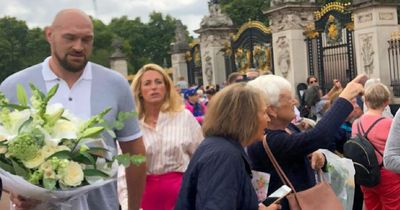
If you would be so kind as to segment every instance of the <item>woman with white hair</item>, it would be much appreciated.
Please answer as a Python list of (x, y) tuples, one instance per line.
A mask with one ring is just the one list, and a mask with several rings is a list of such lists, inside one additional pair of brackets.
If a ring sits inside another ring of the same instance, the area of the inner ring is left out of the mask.
[[(372, 78), (367, 80), (364, 86), (365, 89), (375, 84), (381, 84), (381, 82), (379, 78)], [(391, 110), (389, 106), (390, 105), (386, 105), (383, 112), (382, 111), (382, 116), (384, 117), (393, 118), (393, 113), (392, 115)], [(365, 114), (368, 110), (368, 106), (366, 106), (365, 101), (363, 107), (363, 111)]]
[[(315, 181), (314, 170), (319, 170), (325, 165), (325, 158), (323, 154), (317, 150), (320, 148), (327, 148), (333, 140), (334, 133), (338, 131), (340, 126), (352, 111), (353, 107), (351, 100), (363, 91), (363, 87), (359, 82), (363, 79), (365, 79), (365, 75), (360, 75), (346, 86), (336, 101), (317, 124), (314, 128), (302, 132), (291, 122), (295, 115), (293, 107), (296, 103), (291, 85), (287, 80), (282, 77), (274, 75), (263, 75), (248, 83), (248, 84), (259, 89), (266, 95), (269, 100), (268, 114), (272, 120), (265, 131), (267, 142), (277, 160), (289, 179), (292, 183), (296, 191), (303, 191), (315, 185)], [(248, 154), (251, 160), (253, 169), (271, 174), (270, 185), (268, 191), (269, 193), (273, 192), (283, 185), (268, 157), (261, 142), (257, 142), (247, 148)], [(289, 209), (288, 203), (285, 199), (282, 203), (282, 209)]]

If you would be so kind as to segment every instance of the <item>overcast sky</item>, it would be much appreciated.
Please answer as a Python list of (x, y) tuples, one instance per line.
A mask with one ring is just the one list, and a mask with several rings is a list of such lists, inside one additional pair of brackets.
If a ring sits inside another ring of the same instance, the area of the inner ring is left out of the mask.
[(148, 22), (148, 15), (153, 11), (161, 12), (164, 14), (168, 14), (176, 18), (181, 20), (183, 24), (187, 26), (191, 35), (196, 37), (199, 36), (192, 31), (198, 29), (202, 18), (208, 14), (208, 0), (0, 0), (0, 17), (9, 16), (17, 17), (17, 19), (26, 21), (29, 27), (43, 27), (50, 24), (52, 19), (59, 10), (66, 8), (78, 8), (108, 24), (113, 17), (120, 17), (126, 14), (131, 20), (139, 16), (143, 22)]

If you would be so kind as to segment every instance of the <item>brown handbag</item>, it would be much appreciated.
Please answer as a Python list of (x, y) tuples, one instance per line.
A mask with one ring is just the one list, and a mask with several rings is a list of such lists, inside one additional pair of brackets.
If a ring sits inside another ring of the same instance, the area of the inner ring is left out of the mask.
[(284, 184), (288, 186), (292, 189), (292, 193), (286, 196), (291, 210), (344, 210), (343, 206), (339, 200), (336, 196), (330, 185), (324, 180), (320, 170), (318, 173), (321, 178), (321, 182), (310, 188), (301, 192), (297, 192), (288, 178), (276, 160), (271, 151), (268, 145), (264, 139), (263, 144), (264, 148), (268, 156), (281, 180)]

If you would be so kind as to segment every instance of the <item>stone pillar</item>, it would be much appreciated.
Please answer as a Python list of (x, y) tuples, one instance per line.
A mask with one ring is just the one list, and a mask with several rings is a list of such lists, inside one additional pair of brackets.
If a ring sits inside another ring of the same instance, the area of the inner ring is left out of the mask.
[(183, 76), (185, 79), (185, 81), (188, 81), (188, 71), (186, 59), (186, 51), (184, 52), (175, 52), (171, 55), (172, 65), (172, 69), (173, 81), (176, 82), (180, 79), (178, 78)]
[(203, 80), (204, 86), (211, 85), (222, 84), (226, 79), (226, 71), (224, 54), (222, 50), (230, 43), (230, 33), (232, 33), (236, 30), (233, 27), (232, 20), (226, 15), (221, 12), (221, 8), (217, 1), (209, 1), (209, 9), (210, 15), (203, 17), (201, 24), (201, 28), (195, 31), (195, 32), (200, 34), (200, 47), (202, 64), (202, 68)]
[(233, 29), (229, 28), (221, 28), (217, 29), (202, 29), (195, 31), (200, 33), (200, 40), (201, 38), (200, 47), (202, 66), (203, 82), (205, 86), (210, 85), (222, 84), (226, 79), (226, 70), (224, 54), (222, 50), (227, 45), (225, 44), (230, 43), (229, 32)]
[(120, 73), (126, 78), (127, 78), (128, 74), (128, 66), (127, 59), (124, 53), (122, 53), (122, 40), (117, 39), (113, 41), (112, 46), (115, 50), (113, 54), (110, 57), (110, 68)]
[(314, 12), (318, 9), (315, 5), (308, 3), (301, 3), (290, 2), (276, 5), (264, 13), (270, 18), (270, 27), (272, 31), (274, 63), (275, 74), (282, 76), (289, 80), (294, 88), (296, 87), (298, 83), (305, 83), (308, 75), (307, 52), (307, 46), (305, 41), (305, 37), (303, 34), (306, 26), (314, 22)]
[(353, 0), (354, 32), (354, 37), (357, 66), (358, 73), (366, 73), (371, 78), (380, 78), (383, 83), (390, 87), (390, 75), (388, 55), (388, 40), (390, 40), (391, 33), (398, 29), (397, 10), (397, 3), (379, 3), (373, 0)]
[(177, 20), (176, 22), (175, 39), (175, 43), (171, 43), (171, 57), (173, 73), (173, 78), (174, 82), (177, 82), (179, 77), (184, 77), (187, 82), (188, 80), (188, 68), (186, 60), (186, 53), (190, 50), (189, 46), (185, 32), (185, 29), (183, 25), (180, 20)]

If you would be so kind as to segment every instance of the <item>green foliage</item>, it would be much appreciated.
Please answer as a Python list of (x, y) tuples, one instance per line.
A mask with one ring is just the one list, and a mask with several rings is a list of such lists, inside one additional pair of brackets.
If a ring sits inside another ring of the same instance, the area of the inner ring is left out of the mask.
[(25, 90), (22, 85), (18, 84), (17, 87), (17, 96), (19, 104), (24, 105), (22, 106), (26, 106), (28, 103), (28, 98)]
[[(130, 19), (126, 16), (112, 19), (111, 24), (104, 24), (101, 20), (93, 19), (94, 32), (95, 36), (92, 55), (89, 60), (109, 68), (110, 64), (109, 58), (114, 51), (112, 44), (114, 38), (119, 38), (123, 39), (122, 50), (128, 58), (128, 69), (129, 73), (134, 73), (146, 63), (155, 63), (163, 66), (165, 59), (168, 65), (171, 65), (169, 50), (170, 43), (174, 42), (175, 30), (175, 23), (176, 19), (168, 15), (164, 15), (158, 12), (152, 12), (149, 16), (149, 23), (143, 23), (140, 18)], [(50, 55), (50, 48), (45, 38), (43, 29), (37, 28), (29, 29), (25, 21), (18, 20), (13, 17), (4, 17), (0, 19), (0, 82), (10, 75), (29, 66), (42, 62), (46, 57)]]
[(49, 178), (43, 178), (43, 184), (44, 188), (49, 189), (47, 190), (52, 190), (56, 188), (57, 181), (55, 180), (57, 179)]
[(353, 1), (351, 0), (318, 0), (315, 2), (322, 5), (325, 4), (332, 2), (337, 2), (346, 3), (350, 3)]
[(43, 139), (36, 139), (34, 136), (27, 133), (23, 133), (16, 137), (16, 139), (9, 143), (8, 150), (9, 155), (17, 158), (23, 160), (29, 160), (34, 158), (37, 154), (41, 146)]
[(21, 164), (13, 160), (11, 160), (12, 165), (16, 175), (23, 177), (26, 179), (29, 177), (29, 171)]
[(266, 10), (270, 5), (270, 0), (221, 0), (220, 3), (222, 7), (223, 12), (229, 15), (235, 25), (239, 27), (243, 24), (250, 20), (257, 20), (262, 22), (267, 25), (269, 24), (267, 17), (263, 14), (263, 10)]
[(25, 23), (26, 22), (16, 20), (16, 18), (10, 17), (5, 17), (0, 20), (0, 62), (1, 60), (0, 67), (0, 77), (4, 78), (13, 73), (18, 69), (22, 67), (21, 57), (24, 56), (24, 47), (27, 40), (28, 28)]
[(169, 54), (168, 54), (170, 43), (174, 42), (175, 30), (175, 23), (176, 19), (168, 15), (165, 16), (158, 12), (151, 12), (148, 24), (142, 23), (140, 18), (138, 18), (131, 20), (125, 16), (118, 18), (114, 18), (109, 25), (110, 30), (125, 41), (123, 44), (123, 52), (127, 55), (129, 64), (128, 65), (129, 73), (133, 73), (135, 72), (146, 63), (155, 63), (162, 66), (165, 59), (170, 66), (171, 63)]
[(38, 185), (43, 176), (43, 171), (38, 171), (40, 170), (36, 171), (34, 171), (31, 175), (30, 173), (29, 179), (28, 181), (33, 184)]
[(118, 115), (117, 119), (114, 123), (114, 128), (117, 130), (122, 130), (124, 126), (124, 122), (129, 119), (137, 116), (137, 113), (133, 111), (131, 112), (119, 112)]
[(15, 171), (13, 166), (10, 160), (5, 159), (4, 157), (0, 157), (0, 168), (1, 168), (6, 171), (10, 173), (15, 174)]
[(66, 150), (64, 150), (56, 152), (47, 158), (45, 159), (48, 160), (49, 160), (53, 158), (62, 159), (71, 159), (71, 152)]
[[(94, 176), (102, 178), (108, 178), (113, 170), (118, 164), (113, 164), (119, 156), (107, 157), (109, 152), (104, 143), (104, 139), (98, 139), (105, 128), (97, 125), (99, 125), (105, 122), (104, 116), (112, 109), (108, 108), (84, 122), (80, 122), (77, 118), (74, 124), (71, 122), (62, 128), (53, 126), (59, 123), (65, 123), (66, 118), (61, 121), (64, 110), (63, 108), (54, 109), (46, 114), (48, 101), (57, 93), (58, 85), (53, 86), (48, 93), (41, 92), (38, 88), (31, 84), (30, 87), (32, 93), (31, 102), (36, 111), (31, 112), (27, 111), (21, 112), (8, 109), (8, 102), (5, 100), (4, 95), (0, 94), (0, 119), (5, 135), (4, 140), (0, 142), (0, 167), (5, 170), (11, 173), (22, 177), (31, 183), (47, 189), (51, 190), (65, 186), (70, 187), (80, 186), (82, 184), (90, 184), (89, 180), (84, 181), (85, 177)], [(145, 161), (145, 157), (136, 155), (132, 156), (128, 155), (123, 155), (126, 164), (139, 164)], [(27, 98), (26, 93), (23, 87), (18, 84), (17, 89), (18, 101), (22, 104), (27, 104)], [(53, 129), (74, 132), (73, 135), (57, 136), (51, 136), (52, 134), (44, 131)], [(122, 113), (118, 115), (118, 120), (125, 120), (134, 115), (133, 113)], [(104, 147), (95, 147), (91, 148), (87, 145), (81, 143), (81, 141), (90, 141)], [(37, 118), (45, 122), (38, 124), (34, 119)]]
[(50, 55), (50, 48), (44, 34), (44, 30), (40, 28), (33, 28), (28, 31), (26, 48), (26, 53), (23, 59), (24, 68), (43, 61), (46, 57)]
[(91, 61), (107, 67), (111, 67), (110, 66), (109, 58), (113, 52), (112, 45), (111, 47), (112, 41), (115, 35), (114, 34), (101, 20), (95, 19), (91, 19), (93, 20), (94, 32), (95, 36), (92, 55), (90, 59)]
[(13, 17), (4, 17), (0, 19), (0, 81), (4, 80), (8, 76), (16, 72), (33, 64), (43, 61), (44, 58), (49, 55), (49, 48), (44, 37), (43, 30), (39, 29), (40, 28), (29, 29), (24, 21), (20, 21)]
[(124, 166), (125, 167), (127, 167), (132, 164), (137, 165), (139, 165), (145, 162), (145, 157), (140, 155), (135, 155), (123, 154), (114, 157), (114, 160), (117, 160), (118, 164), (120, 164)]
[(105, 178), (108, 178), (109, 177), (108, 174), (105, 173), (99, 170), (95, 169), (85, 169), (83, 170), (85, 177), (88, 176), (97, 176)]

